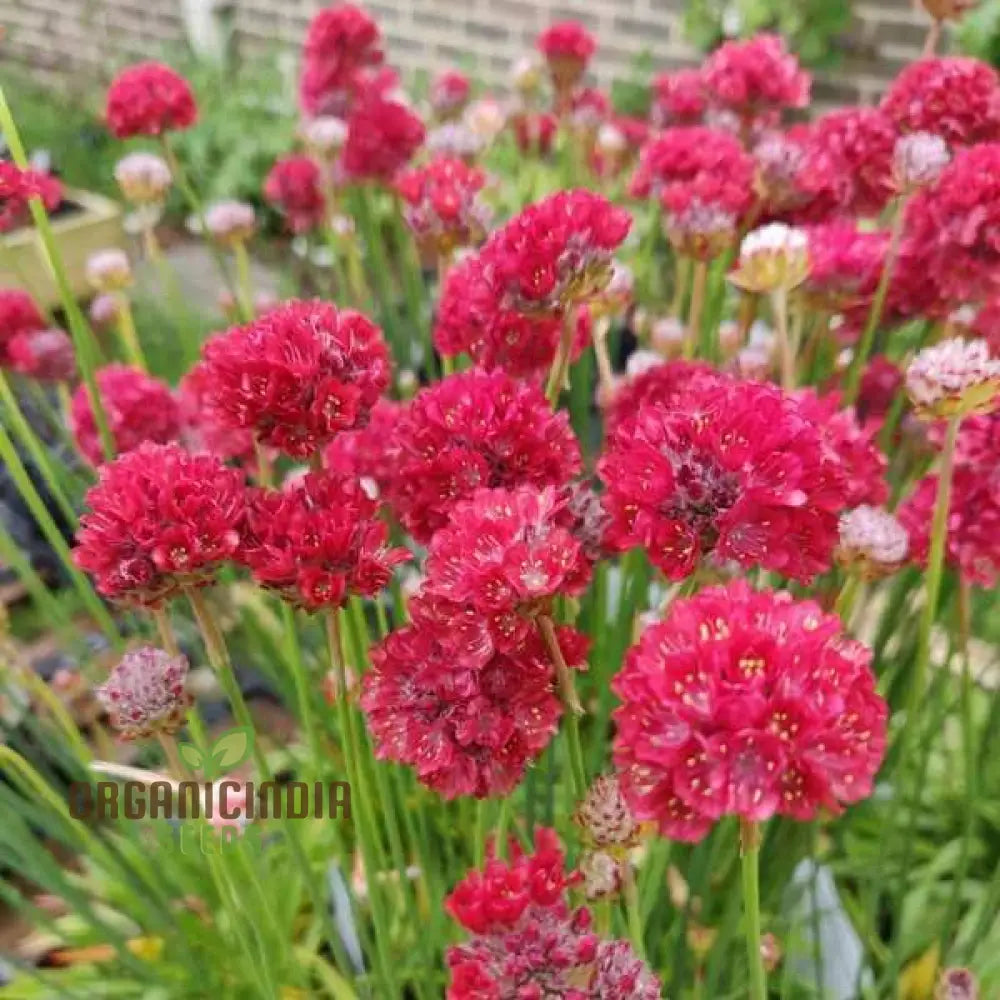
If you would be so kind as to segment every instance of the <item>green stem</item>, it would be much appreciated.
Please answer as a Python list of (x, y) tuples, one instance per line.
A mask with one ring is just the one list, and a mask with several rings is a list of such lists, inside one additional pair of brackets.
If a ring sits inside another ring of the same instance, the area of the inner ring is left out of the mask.
[(780, 289), (771, 295), (772, 308), (775, 324), (775, 329), (778, 348), (782, 388), (786, 391), (794, 390), (796, 381), (795, 355), (789, 329), (787, 293), (786, 289)]
[(129, 299), (125, 292), (119, 292), (116, 296), (118, 307), (118, 329), (125, 355), (130, 364), (144, 371), (148, 371), (148, 365), (145, 359), (139, 340)]
[(551, 367), (547, 384), (546, 395), (551, 407), (555, 409), (566, 378), (572, 346), (573, 337), (575, 326), (575, 312), (574, 308), (569, 308), (563, 313), (560, 340), (556, 354)]
[(683, 346), (683, 357), (688, 360), (692, 359), (695, 355), (697, 346), (700, 340), (700, 332), (706, 292), (708, 275), (708, 262), (699, 259), (694, 265), (691, 299), (686, 334)]
[(630, 940), (637, 954), (645, 961), (646, 957), (644, 941), (642, 916), (635, 873), (630, 860), (626, 858), (621, 862), (623, 875), (622, 891)]
[(749, 969), (749, 997), (753, 1000), (766, 1000), (766, 978), (760, 946), (761, 936), (761, 925), (759, 887), (759, 866), (760, 832), (757, 824), (741, 819), (740, 824), (740, 850), (742, 885), (744, 904), (746, 946)]

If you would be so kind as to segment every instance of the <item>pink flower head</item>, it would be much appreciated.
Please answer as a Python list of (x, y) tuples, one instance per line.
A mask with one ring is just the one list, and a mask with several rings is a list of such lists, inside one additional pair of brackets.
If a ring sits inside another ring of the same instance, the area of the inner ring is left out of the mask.
[(698, 841), (722, 816), (734, 814), (754, 823), (778, 814), (801, 820), (811, 820), (821, 808), (834, 812), (871, 794), (873, 779), (884, 754), (887, 707), (876, 691), (867, 648), (844, 635), (839, 617), (825, 613), (812, 601), (794, 601), (787, 592), (754, 591), (742, 580), (705, 589), (692, 598), (673, 601), (667, 620), (649, 626), (630, 650), (612, 687), (622, 703), (615, 713), (614, 755), (625, 795), (638, 819), (656, 821), (662, 834), (675, 840)]
[(883, 99), (881, 106), (883, 112), (893, 121), (900, 132), (922, 131), (938, 135), (954, 146), (970, 146), (980, 142), (1000, 141), (1000, 77), (991, 66), (974, 58), (964, 57), (923, 58), (906, 66), (896, 79)]
[(559, 192), (527, 207), (491, 236), (481, 251), (484, 273), (497, 292), (502, 307), (527, 313), (560, 316), (569, 307), (599, 292), (610, 281), (612, 255), (625, 238), (631, 225), (630, 215), (603, 197), (586, 190), (579, 189)]
[(168, 66), (157, 62), (144, 62), (125, 68), (112, 82), (107, 93), (105, 119), (110, 130), (119, 139), (140, 136), (156, 137), (173, 130), (183, 130), (192, 126), (197, 118), (197, 109), (191, 89), (186, 80)]
[(336, 433), (365, 425), (375, 403), (389, 383), (389, 358), (380, 330), (362, 314), (320, 301), (291, 300), (244, 326), (238, 326), (211, 340), (202, 349), (211, 386), (208, 397), (231, 427), (251, 430), (259, 441), (297, 458), (307, 458), (331, 439)]
[(528, 112), (521, 112), (511, 116), (511, 122), (514, 132), (515, 140), (521, 152), (540, 157), (547, 156), (551, 151), (558, 128), (558, 120), (555, 115), (543, 112), (536, 113)]
[(303, 47), (303, 62), (299, 91), (301, 108), (307, 115), (314, 116), (343, 113), (357, 89), (361, 72), (382, 62), (381, 38), (378, 26), (368, 14), (352, 4), (341, 4), (318, 11), (309, 24)]
[(629, 377), (617, 390), (605, 415), (608, 437), (626, 420), (637, 413), (644, 405), (651, 404), (662, 408), (673, 409), (683, 406), (683, 401), (689, 391), (698, 391), (698, 386), (704, 382), (715, 382), (716, 371), (705, 363), (676, 360), (653, 365), (634, 376)]
[(704, 84), (710, 100), (715, 106), (735, 112), (746, 122), (767, 112), (806, 107), (809, 101), (811, 82), (809, 75), (801, 69), (796, 57), (787, 50), (784, 40), (778, 35), (762, 34), (745, 41), (725, 42), (706, 59), (703, 69)]
[(47, 322), (30, 294), (18, 288), (0, 288), (0, 368), (9, 365), (9, 346), (12, 340), (22, 333), (38, 331), (45, 328)]
[[(181, 425), (179, 407), (168, 385), (136, 368), (115, 363), (99, 369), (96, 374), (96, 383), (117, 453), (129, 452), (145, 442), (164, 443), (176, 440), (180, 435)], [(73, 395), (70, 412), (71, 430), (80, 453), (96, 466), (104, 460), (102, 445), (86, 387), (81, 384)]]
[(564, 485), (581, 471), (580, 450), (564, 412), (552, 413), (537, 385), (517, 382), (502, 371), (474, 370), (453, 375), (419, 392), (402, 418), (398, 430), (400, 454), (398, 473), (392, 487), (391, 502), (402, 523), (418, 541), (426, 542), (447, 523), (455, 504), (483, 488), (513, 488), (526, 483), (538, 487)]
[(368, 493), (378, 496), (389, 495), (399, 473), (400, 462), (399, 427), (406, 411), (406, 405), (381, 398), (374, 405), (367, 426), (355, 430), (338, 433), (325, 447), (323, 454), (325, 468), (337, 475), (359, 481)]
[(652, 99), (651, 116), (654, 126), (662, 128), (701, 124), (707, 105), (704, 82), (699, 69), (682, 69), (669, 73), (663, 73), (654, 77), (652, 84)]
[(359, 482), (325, 473), (308, 473), (282, 490), (258, 490), (252, 495), (247, 536), (238, 556), (262, 586), (278, 591), (284, 599), (311, 612), (341, 606), (351, 596), (374, 597), (388, 582), (395, 566), (410, 558), (406, 549), (387, 547), (388, 525), (376, 517), (378, 504), (367, 496)]
[(469, 79), (466, 75), (456, 70), (445, 70), (437, 75), (431, 83), (430, 94), (430, 103), (436, 115), (441, 119), (450, 119), (459, 115), (468, 102), (471, 90)]
[(264, 184), (264, 196), (283, 213), (292, 232), (301, 234), (317, 227), (324, 221), (326, 210), (325, 198), (322, 191), (320, 169), (311, 158), (303, 156), (289, 156), (276, 161), (269, 173)]
[(881, 275), (889, 238), (884, 230), (861, 230), (854, 221), (838, 220), (806, 228), (809, 250), (809, 275), (801, 289), (812, 300), (831, 312), (837, 312), (849, 306), (859, 306), (866, 312)]
[(606, 486), (605, 503), (613, 520), (608, 539), (622, 549), (642, 544), (653, 562), (671, 579), (682, 579), (694, 571), (702, 559), (732, 560), (743, 566), (759, 565), (794, 579), (807, 580), (828, 569), (837, 536), (837, 517), (845, 505), (844, 490), (819, 430), (792, 399), (772, 386), (720, 377), (694, 383), (674, 408), (647, 404), (616, 427), (597, 469)]
[(76, 376), (76, 359), (72, 341), (65, 331), (58, 329), (45, 329), (19, 332), (6, 344), (6, 351), (10, 368), (14, 371), (40, 381), (69, 382)]
[(22, 170), (10, 161), (0, 160), (0, 235), (26, 223), (29, 218), (29, 200), (38, 196), (47, 212), (54, 211), (62, 201), (62, 185), (58, 179), (45, 172), (29, 168)]
[(580, 22), (568, 20), (552, 24), (538, 36), (536, 47), (546, 59), (555, 90), (564, 96), (579, 83), (596, 48), (596, 43), (593, 37)]
[(205, 362), (201, 361), (193, 366), (183, 378), (178, 386), (177, 395), (183, 427), (182, 437), (188, 449), (194, 452), (207, 452), (225, 461), (234, 459), (247, 467), (253, 467), (256, 462), (253, 434), (249, 429), (231, 427), (212, 399), (212, 376)]
[(112, 727), (126, 740), (144, 739), (155, 735), (176, 733), (182, 725), (194, 698), (187, 692), (188, 662), (182, 655), (173, 656), (163, 650), (149, 646), (141, 646), (126, 653), (113, 670), (107, 681), (96, 690), (97, 697), (109, 714)]
[[(376, 756), (414, 767), (419, 780), (448, 799), (467, 794), (481, 798), (510, 794), (521, 780), (528, 765), (539, 757), (555, 734), (562, 708), (555, 690), (555, 674), (550, 655), (537, 632), (529, 633), (521, 644), (504, 652), (494, 648), (486, 624), (471, 612), (458, 610), (420, 595), (411, 602), (412, 624), (390, 634), (372, 653), (372, 670), (365, 676), (362, 703), (376, 746)], [(570, 628), (558, 628), (558, 642), (569, 665), (577, 667), (584, 665), (587, 645), (583, 635)]]
[(873, 421), (878, 421), (888, 413), (903, 385), (904, 375), (898, 366), (883, 355), (877, 355), (871, 359), (862, 375), (856, 408), (860, 420), (864, 426)]
[(378, 93), (366, 93), (357, 102), (348, 120), (348, 133), (342, 156), (344, 168), (348, 176), (357, 180), (370, 180), (387, 183), (406, 165), (425, 139), (425, 128), (419, 117), (404, 103)]
[(510, 862), (501, 861), (491, 854), (482, 871), (474, 871), (458, 884), (445, 903), (449, 912), (472, 936), (466, 943), (449, 948), (447, 958), (451, 979), (445, 1000), (560, 997), (569, 1000), (657, 1000), (662, 991), (658, 979), (635, 954), (628, 942), (600, 939), (593, 930), (590, 912), (585, 908), (570, 910), (566, 891), (580, 880), (579, 873), (565, 874), (565, 857), (554, 830), (537, 828), (533, 854), (526, 855), (512, 841)]
[(207, 585), (220, 565), (234, 556), (240, 546), (245, 523), (247, 504), (242, 473), (207, 455), (191, 455), (175, 444), (162, 445), (146, 443), (100, 467), (98, 483), (87, 492), (86, 503), (91, 511), (82, 517), (73, 556), (76, 564), (94, 578), (99, 592), (118, 603), (156, 607), (184, 587)]
[(395, 186), (405, 204), (406, 221), (419, 244), (435, 255), (448, 256), (457, 248), (477, 244), (484, 238), (489, 218), (489, 209), (478, 196), (486, 182), (486, 176), (479, 168), (469, 166), (460, 159), (438, 158), (421, 167), (405, 171), (396, 178)]

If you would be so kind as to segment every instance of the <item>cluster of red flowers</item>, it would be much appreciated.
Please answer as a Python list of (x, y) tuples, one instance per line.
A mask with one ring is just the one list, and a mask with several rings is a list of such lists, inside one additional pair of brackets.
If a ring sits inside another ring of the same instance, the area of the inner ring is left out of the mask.
[(553, 85), (557, 95), (557, 105), (565, 111), (572, 101), (573, 90), (581, 79), (596, 48), (596, 41), (581, 23), (574, 21), (563, 21), (552, 24), (540, 34), (537, 40), (537, 47), (546, 59)]
[(430, 103), (435, 113), (439, 118), (446, 119), (454, 117), (460, 113), (468, 102), (471, 91), (470, 81), (466, 75), (456, 70), (445, 70), (437, 75), (432, 82), (430, 90)]
[(0, 160), (0, 234), (11, 230), (25, 223), (28, 216), (28, 202), (33, 197), (38, 197), (48, 212), (54, 211), (62, 201), (62, 186), (58, 179), (45, 172), (29, 168), (22, 170), (14, 164), (5, 160)]
[(0, 369), (5, 368), (40, 381), (68, 381), (73, 378), (76, 368), (73, 346), (67, 334), (60, 329), (47, 329), (45, 320), (31, 296), (20, 289), (0, 288)]
[(616, 426), (597, 468), (606, 486), (605, 501), (613, 523), (608, 538), (623, 550), (640, 544), (668, 577), (679, 580), (691, 574), (704, 558), (734, 561), (745, 567), (756, 565), (805, 581), (829, 568), (837, 534), (837, 519), (847, 502), (838, 461), (832, 461), (821, 432), (794, 400), (772, 386), (705, 376), (689, 381), (687, 391), (675, 406), (645, 405)]
[(397, 474), (391, 488), (391, 502), (404, 527), (418, 540), (426, 542), (447, 523), (456, 503), (482, 488), (512, 488), (526, 483), (537, 487), (564, 485), (581, 470), (580, 450), (565, 413), (553, 413), (536, 385), (518, 382), (501, 370), (489, 372), (475, 370), (449, 377), (421, 391), (400, 419), (395, 442), (400, 451)]
[[(163, 444), (178, 439), (181, 431), (181, 418), (179, 406), (169, 386), (139, 369), (116, 363), (100, 368), (96, 374), (97, 388), (117, 454), (128, 452), (147, 442)], [(101, 440), (87, 389), (82, 383), (73, 395), (70, 413), (71, 429), (79, 451), (95, 466), (104, 460)]]
[(658, 75), (652, 81), (652, 97), (651, 118), (654, 125), (661, 128), (700, 124), (707, 109), (707, 97), (701, 72), (697, 69), (684, 69)]
[(456, 887), (445, 903), (450, 913), (472, 936), (467, 943), (450, 948), (447, 959), (452, 978), (447, 993), (448, 1000), (476, 1000), (487, 997), (564, 997), (568, 1000), (656, 1000), (660, 995), (660, 983), (626, 942), (602, 939), (594, 930), (591, 915), (586, 908), (571, 909), (566, 899), (569, 888), (579, 881), (579, 873), (566, 874), (564, 853), (554, 831), (540, 827), (535, 834), (534, 853), (525, 855), (512, 841), (509, 863), (491, 856), (482, 871), (473, 871)]
[(399, 474), (401, 454), (398, 429), (406, 409), (405, 405), (382, 398), (378, 400), (372, 409), (368, 424), (364, 427), (338, 433), (326, 446), (323, 452), (323, 466), (332, 473), (359, 481), (370, 494), (380, 496), (388, 496)]
[(388, 525), (376, 517), (378, 504), (365, 493), (360, 482), (325, 473), (309, 473), (280, 490), (258, 490), (251, 495), (248, 530), (238, 556), (262, 586), (278, 591), (287, 600), (310, 611), (339, 606), (351, 595), (372, 597), (388, 583), (394, 567), (410, 558), (407, 549), (387, 547)]
[(86, 503), (89, 510), (81, 519), (74, 556), (75, 563), (94, 577), (98, 591), (116, 602), (155, 607), (182, 589), (206, 583), (220, 564), (235, 557), (243, 538), (247, 508), (243, 474), (206, 455), (192, 456), (176, 444), (161, 445), (146, 443), (100, 467), (98, 483), (87, 492)]
[(177, 397), (182, 426), (182, 440), (193, 453), (203, 451), (225, 460), (235, 459), (247, 468), (254, 468), (256, 457), (253, 435), (249, 429), (232, 427), (224, 418), (213, 401), (211, 376), (204, 362), (198, 362), (185, 375), (178, 386)]
[(232, 427), (251, 431), (257, 440), (299, 458), (307, 458), (328, 442), (336, 433), (366, 425), (372, 408), (389, 383), (388, 351), (378, 328), (360, 313), (338, 309), (327, 302), (291, 300), (244, 326), (236, 327), (206, 343), (203, 352), (209, 386), (207, 396), (217, 413)]
[(859, 312), (866, 316), (881, 273), (889, 240), (888, 234), (883, 231), (861, 229), (854, 221), (836, 220), (807, 228), (809, 251), (809, 275), (802, 288), (809, 297), (831, 313), (839, 311)]
[(787, 593), (757, 592), (741, 581), (703, 590), (693, 598), (672, 603), (668, 619), (646, 628), (612, 685), (623, 704), (616, 711), (615, 757), (625, 794), (637, 818), (656, 821), (662, 833), (674, 839), (699, 840), (722, 815), (733, 814), (756, 823), (777, 814), (808, 821), (822, 808), (836, 813), (843, 805), (867, 798), (884, 752), (887, 708), (875, 690), (868, 649), (841, 634), (842, 622), (810, 601), (796, 602)]
[(287, 156), (276, 161), (265, 180), (264, 196), (283, 213), (292, 232), (297, 233), (307, 232), (323, 224), (326, 214), (326, 200), (322, 190), (320, 168), (312, 159), (304, 156)]
[(188, 129), (197, 120), (197, 109), (191, 89), (186, 80), (169, 67), (158, 62), (146, 62), (127, 67), (114, 79), (107, 93), (105, 119), (110, 131), (120, 139), (138, 136), (158, 137), (170, 131)]
[(36, 332), (45, 328), (45, 320), (32, 297), (27, 293), (19, 289), (9, 288), (0, 288), (0, 367), (9, 367), (11, 363), (10, 346), (22, 335)]
[(389, 182), (410, 159), (424, 141), (425, 129), (419, 117), (403, 102), (380, 93), (366, 92), (358, 99), (348, 122), (348, 133), (342, 156), (343, 166), (347, 175), (356, 179)]

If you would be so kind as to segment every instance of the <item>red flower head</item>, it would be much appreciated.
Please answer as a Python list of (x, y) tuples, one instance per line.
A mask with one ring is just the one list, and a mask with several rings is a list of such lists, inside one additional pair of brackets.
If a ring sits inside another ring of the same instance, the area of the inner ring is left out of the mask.
[(44, 172), (32, 169), (22, 170), (9, 161), (0, 160), (0, 233), (6, 232), (26, 223), (29, 216), (28, 202), (33, 197), (40, 198), (47, 212), (53, 211), (62, 202), (62, 186), (59, 180)]
[(0, 288), (0, 368), (10, 365), (9, 346), (12, 340), (23, 333), (45, 329), (46, 321), (30, 294), (15, 288)]
[(276, 161), (265, 180), (263, 195), (285, 215), (289, 228), (295, 233), (306, 232), (322, 224), (326, 210), (325, 198), (322, 192), (320, 169), (311, 158), (303, 156), (289, 156)]
[(907, 204), (906, 237), (921, 247), (928, 259), (930, 279), (938, 286), (945, 297), (955, 303), (985, 300), (1000, 289), (1000, 142), (983, 144), (959, 151), (950, 165), (944, 169), (936, 185), (917, 194)]
[(596, 43), (593, 37), (582, 24), (576, 21), (555, 22), (540, 34), (536, 43), (538, 49), (546, 59), (555, 89), (564, 99), (580, 81), (596, 48)]
[(338, 475), (359, 481), (370, 495), (383, 496), (389, 494), (399, 472), (400, 460), (400, 448), (398, 442), (398, 429), (406, 410), (405, 405), (382, 398), (375, 403), (367, 426), (355, 430), (338, 433), (325, 447), (323, 455), (325, 468)]
[(214, 402), (212, 396), (212, 377), (206, 363), (202, 361), (194, 365), (184, 377), (178, 387), (177, 395), (183, 426), (183, 439), (188, 449), (194, 452), (206, 452), (224, 460), (234, 459), (247, 467), (253, 467), (256, 462), (253, 434), (247, 429), (231, 427)]
[(907, 66), (898, 76), (883, 99), (881, 108), (901, 132), (923, 131), (941, 136), (954, 146), (966, 146), (1000, 139), (1000, 77), (994, 69), (984, 62), (968, 57), (924, 58)]
[(300, 105), (304, 113), (311, 116), (343, 113), (357, 88), (359, 72), (382, 63), (383, 57), (379, 27), (364, 11), (351, 4), (342, 4), (319, 11), (308, 26), (303, 48), (303, 63), (300, 81)]
[(502, 307), (527, 313), (560, 316), (571, 306), (599, 292), (610, 281), (612, 255), (627, 235), (632, 221), (628, 212), (615, 206), (604, 197), (585, 190), (563, 191), (530, 205), (501, 228), (494, 232), (481, 251), (484, 273), (497, 292)]
[[(178, 403), (167, 385), (138, 369), (120, 364), (110, 364), (98, 370), (96, 376), (97, 387), (117, 453), (129, 452), (146, 441), (161, 444), (176, 440), (180, 436), (181, 422)], [(96, 466), (104, 460), (101, 441), (85, 386), (81, 384), (73, 395), (70, 413), (71, 430), (80, 453)]]
[(351, 596), (373, 597), (389, 583), (394, 567), (410, 558), (407, 549), (387, 547), (388, 525), (376, 517), (378, 504), (367, 496), (358, 481), (336, 477), (327, 473), (308, 473), (282, 490), (256, 490), (251, 498), (247, 537), (238, 556), (262, 586), (278, 591), (284, 599), (311, 612), (340, 606)]
[(844, 489), (817, 427), (801, 412), (797, 402), (772, 386), (721, 378), (692, 384), (675, 409), (648, 404), (616, 428), (597, 469), (606, 486), (605, 503), (613, 519), (609, 539), (623, 549), (637, 545), (645, 546), (653, 562), (671, 579), (685, 578), (708, 556), (718, 561), (732, 560), (743, 566), (759, 565), (794, 579), (807, 580), (828, 568), (837, 536), (837, 517), (845, 505)]
[(565, 857), (554, 830), (537, 828), (534, 854), (526, 855), (512, 842), (510, 863), (490, 856), (482, 871), (474, 871), (458, 884), (445, 903), (449, 912), (472, 936), (468, 942), (450, 948), (446, 959), (452, 976), (445, 1000), (560, 997), (569, 1000), (657, 1000), (662, 992), (659, 981), (624, 941), (602, 940), (593, 932), (591, 916), (587, 908), (569, 909), (566, 891), (580, 880), (579, 873), (565, 874)]
[(387, 183), (404, 167), (424, 141), (426, 129), (418, 116), (402, 102), (380, 94), (370, 92), (361, 96), (348, 120), (348, 132), (342, 156), (344, 168), (348, 176), (358, 180), (372, 180)]
[(220, 564), (232, 558), (240, 547), (247, 505), (242, 472), (226, 468), (218, 459), (205, 455), (192, 456), (176, 444), (162, 445), (146, 443), (100, 467), (98, 483), (87, 492), (86, 503), (91, 512), (82, 516), (73, 558), (77, 565), (94, 577), (99, 593), (119, 603), (156, 607), (184, 587), (206, 585)]
[(503, 372), (474, 370), (453, 375), (419, 392), (400, 422), (398, 436), (401, 455), (391, 500), (403, 524), (419, 542), (426, 542), (447, 523), (455, 504), (482, 488), (513, 488), (520, 485), (562, 486), (579, 473), (581, 466), (580, 450), (565, 413), (553, 413), (536, 385), (516, 381)]
[(757, 823), (778, 814), (801, 820), (811, 820), (821, 808), (832, 811), (867, 797), (884, 753), (887, 707), (875, 690), (868, 649), (842, 634), (840, 618), (825, 613), (812, 601), (795, 602), (787, 592), (754, 591), (742, 580), (723, 587), (713, 587), (671, 605), (668, 619), (648, 627), (628, 653), (612, 687), (623, 703), (616, 711), (614, 754), (624, 793), (638, 819), (655, 820), (664, 836), (685, 841), (699, 841), (719, 818), (733, 814)]
[(869, 108), (847, 108), (829, 112), (815, 121), (809, 131), (809, 149), (807, 153), (805, 186), (815, 188), (817, 182), (808, 174), (818, 169), (823, 175), (832, 170), (842, 187), (837, 206), (840, 212), (851, 215), (874, 216), (881, 212), (895, 192), (893, 177), (893, 157), (897, 134), (892, 120), (880, 110)]
[[(518, 647), (502, 652), (495, 649), (484, 621), (471, 612), (453, 609), (449, 605), (420, 596), (411, 601), (412, 624), (390, 634), (372, 653), (372, 670), (365, 676), (362, 703), (376, 746), (377, 756), (414, 767), (420, 781), (446, 798), (469, 794), (480, 798), (510, 794), (521, 780), (528, 764), (536, 760), (548, 745), (556, 731), (562, 708), (556, 693), (553, 663), (541, 638), (532, 631)], [(561, 650), (571, 666), (582, 667), (586, 657), (586, 638), (571, 628), (558, 629)]]
[(477, 244), (484, 238), (489, 220), (489, 208), (478, 196), (486, 182), (486, 176), (480, 169), (466, 165), (463, 160), (451, 158), (437, 158), (421, 167), (403, 172), (397, 177), (395, 186), (405, 203), (406, 220), (420, 246), (436, 256), (448, 256), (457, 248)]
[(851, 508), (863, 505), (879, 506), (887, 500), (889, 492), (885, 477), (888, 463), (876, 440), (879, 424), (873, 420), (863, 427), (859, 424), (853, 406), (842, 410), (839, 392), (832, 392), (820, 397), (813, 389), (804, 389), (795, 394), (801, 412), (818, 427), (823, 442), (826, 458), (838, 469), (845, 494), (846, 506)]
[(888, 233), (882, 230), (860, 230), (854, 221), (839, 220), (807, 228), (809, 246), (809, 276), (800, 289), (822, 308), (836, 313), (848, 307), (860, 307), (866, 313), (880, 277), (889, 241)]
[(210, 384), (209, 398), (230, 426), (251, 430), (259, 441), (297, 458), (308, 458), (339, 432), (366, 425), (373, 406), (389, 383), (389, 358), (380, 330), (362, 314), (349, 310), (340, 310), (326, 302), (291, 300), (242, 327), (236, 327), (206, 343), (203, 352)]
[(710, 102), (716, 106), (737, 113), (745, 123), (768, 112), (805, 107), (809, 101), (811, 82), (809, 75), (802, 70), (795, 56), (787, 51), (784, 40), (778, 35), (762, 34), (748, 40), (727, 42), (714, 51), (703, 64), (703, 79)]
[(470, 95), (470, 83), (467, 75), (455, 70), (445, 70), (437, 75), (432, 82), (430, 90), (430, 102), (433, 109), (438, 118), (446, 120), (458, 117), (468, 102)]
[(74, 348), (70, 337), (61, 329), (46, 329), (25, 331), (15, 335), (7, 344), (6, 349), (10, 368), (14, 371), (40, 381), (69, 382), (76, 376), (76, 362)]
[(864, 426), (871, 421), (879, 421), (886, 416), (903, 386), (904, 376), (899, 367), (883, 355), (877, 355), (871, 359), (862, 375), (856, 407), (859, 418)]
[(673, 409), (683, 406), (683, 401), (687, 393), (692, 390), (696, 392), (702, 383), (716, 381), (716, 371), (705, 363), (676, 360), (652, 365), (633, 377), (629, 377), (615, 392), (605, 416), (607, 432), (609, 438), (620, 425), (648, 404), (667, 409)]
[(191, 127), (197, 119), (197, 109), (191, 89), (186, 80), (169, 67), (157, 62), (144, 62), (125, 68), (112, 82), (107, 93), (105, 117), (108, 127), (116, 137), (122, 139), (137, 136), (156, 137), (173, 130), (182, 130)]
[(520, 112), (510, 118), (517, 144), (521, 152), (540, 157), (547, 156), (551, 151), (558, 128), (558, 119), (554, 115), (547, 113)]
[(683, 69), (674, 72), (658, 74), (652, 81), (652, 98), (651, 117), (653, 125), (660, 128), (701, 124), (707, 105), (704, 82), (699, 69)]

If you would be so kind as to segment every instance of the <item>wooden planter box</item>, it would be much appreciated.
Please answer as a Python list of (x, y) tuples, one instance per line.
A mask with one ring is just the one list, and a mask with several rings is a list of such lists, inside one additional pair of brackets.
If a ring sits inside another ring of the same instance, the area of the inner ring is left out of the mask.
[[(52, 226), (73, 293), (80, 299), (92, 293), (86, 277), (86, 261), (94, 251), (125, 246), (121, 207), (115, 202), (94, 193), (66, 188), (63, 199), (77, 210), (65, 212), (52, 219)], [(44, 308), (58, 306), (60, 297), (46, 260), (42, 243), (33, 226), (25, 226), (1, 237), (4, 252), (0, 253), (0, 286), (25, 288)]]

